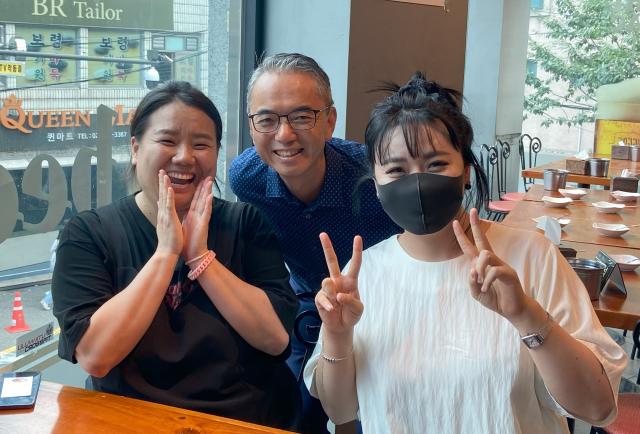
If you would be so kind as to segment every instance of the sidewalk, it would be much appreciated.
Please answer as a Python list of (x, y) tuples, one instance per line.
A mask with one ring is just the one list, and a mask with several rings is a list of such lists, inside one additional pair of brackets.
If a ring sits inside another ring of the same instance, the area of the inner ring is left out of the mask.
[[(24, 286), (18, 289), (21, 294), (25, 321), (33, 330), (53, 320), (57, 328), (57, 322), (51, 311), (44, 310), (40, 303), (46, 291), (50, 289), (50, 283), (43, 284)], [(10, 325), (12, 316), (14, 296), (16, 291), (3, 288), (0, 291), (0, 352), (15, 345), (16, 338), (28, 332), (18, 333), (10, 333), (6, 331), (4, 327)], [(4, 281), (0, 281), (0, 285), (4, 284)]]

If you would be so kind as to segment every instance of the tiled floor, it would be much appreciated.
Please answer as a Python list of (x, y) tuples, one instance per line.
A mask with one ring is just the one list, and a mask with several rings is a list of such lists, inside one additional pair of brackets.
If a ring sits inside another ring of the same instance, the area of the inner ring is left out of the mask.
[[(640, 392), (640, 385), (636, 384), (636, 382), (640, 368), (640, 354), (637, 354), (634, 360), (630, 360), (624, 372), (619, 391), (622, 393), (627, 392)], [(631, 331), (628, 332), (626, 337), (622, 336), (622, 331), (615, 329), (607, 329), (612, 337), (625, 349), (626, 353), (630, 356), (633, 345), (631, 335)], [(590, 430), (590, 425), (577, 420), (576, 423), (574, 434), (589, 434)]]

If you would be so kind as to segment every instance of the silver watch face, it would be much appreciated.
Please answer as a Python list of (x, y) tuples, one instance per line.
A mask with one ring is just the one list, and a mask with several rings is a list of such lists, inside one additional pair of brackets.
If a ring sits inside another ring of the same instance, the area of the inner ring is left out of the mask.
[(544, 341), (543, 337), (541, 335), (537, 334), (534, 334), (523, 337), (522, 340), (527, 347), (530, 348), (534, 348), (540, 346)]

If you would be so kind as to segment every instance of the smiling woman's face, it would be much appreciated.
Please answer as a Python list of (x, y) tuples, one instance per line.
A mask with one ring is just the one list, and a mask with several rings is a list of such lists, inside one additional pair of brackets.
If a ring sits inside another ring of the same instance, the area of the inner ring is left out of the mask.
[[(375, 161), (374, 174), (376, 182), (381, 185), (387, 184), (404, 176), (415, 173), (431, 173), (455, 177), (460, 176), (465, 170), (465, 165), (461, 153), (454, 148), (444, 127), (436, 126), (425, 126), (425, 130), (419, 136), (420, 143), (418, 155), (414, 158), (409, 151), (401, 127), (396, 127), (391, 134), (387, 155), (383, 155), (383, 161)], [(468, 169), (464, 181), (468, 183)]]
[(142, 191), (141, 198), (146, 209), (155, 209), (158, 198), (158, 171), (164, 168), (171, 180), (171, 186), (175, 193), (176, 209), (180, 215), (187, 211), (199, 183), (208, 176), (215, 178), (218, 152), (216, 130), (213, 120), (202, 111), (176, 100), (159, 108), (150, 115), (147, 128), (138, 141), (132, 137), (132, 163), (135, 167), (137, 181)]

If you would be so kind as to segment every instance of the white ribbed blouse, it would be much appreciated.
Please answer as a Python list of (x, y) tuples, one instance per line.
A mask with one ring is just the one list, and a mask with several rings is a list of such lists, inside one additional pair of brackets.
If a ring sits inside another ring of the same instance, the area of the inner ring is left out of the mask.
[[(354, 351), (360, 420), (365, 434), (479, 433), (568, 433), (564, 411), (549, 394), (515, 328), (501, 316), (487, 309), (471, 297), (468, 286), (470, 259), (464, 256), (441, 262), (425, 262), (409, 257), (394, 236), (364, 252), (358, 287), (365, 312), (354, 330)], [(538, 301), (567, 332), (590, 348), (601, 362), (617, 395), (621, 375), (627, 360), (624, 352), (609, 336), (597, 319), (584, 286), (554, 245), (539, 234), (492, 223), (486, 234), (495, 253), (516, 270), (525, 291)], [(313, 378), (321, 347), (320, 340), (305, 370), (305, 381), (313, 396), (317, 396)], [(615, 418), (614, 411), (606, 420)]]

